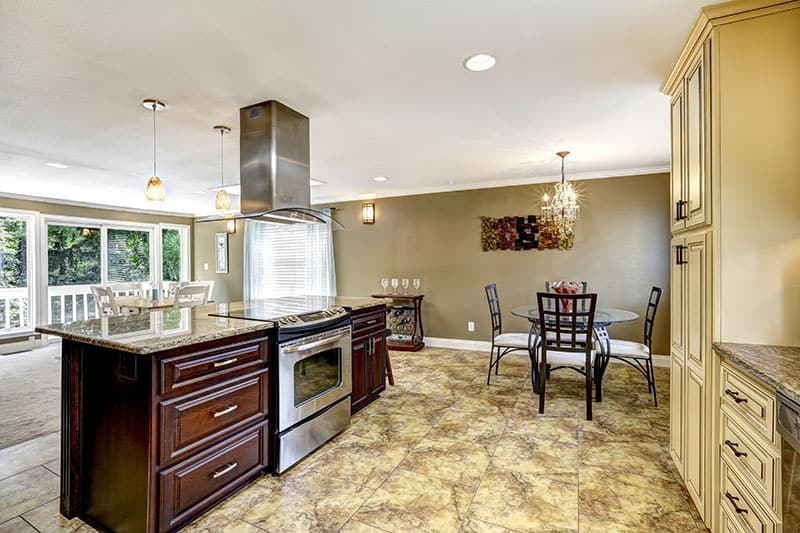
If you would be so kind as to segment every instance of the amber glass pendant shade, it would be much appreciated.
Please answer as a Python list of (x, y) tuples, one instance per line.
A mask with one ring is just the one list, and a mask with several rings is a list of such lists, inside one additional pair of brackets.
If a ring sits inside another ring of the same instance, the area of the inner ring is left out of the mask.
[(166, 194), (165, 186), (160, 178), (156, 176), (152, 176), (147, 182), (146, 193), (146, 197), (148, 201), (156, 201), (160, 202), (165, 200)]
[(229, 210), (231, 206), (231, 201), (229, 196), (226, 191), (221, 189), (217, 192), (215, 200), (215, 209), (223, 211)]

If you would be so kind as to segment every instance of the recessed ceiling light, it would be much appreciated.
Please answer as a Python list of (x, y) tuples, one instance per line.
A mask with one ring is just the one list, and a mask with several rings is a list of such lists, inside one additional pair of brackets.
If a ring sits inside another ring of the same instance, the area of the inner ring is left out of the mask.
[(380, 182), (387, 182), (389, 178), (385, 176), (378, 176), (374, 178), (373, 177), (373, 181)]
[(60, 169), (64, 169), (69, 168), (68, 165), (63, 164), (59, 163), (50, 162), (46, 162), (45, 164), (50, 167)]
[(463, 63), (464, 67), (468, 70), (476, 72), (487, 71), (496, 65), (496, 59), (491, 55), (483, 53), (479, 53), (466, 58)]

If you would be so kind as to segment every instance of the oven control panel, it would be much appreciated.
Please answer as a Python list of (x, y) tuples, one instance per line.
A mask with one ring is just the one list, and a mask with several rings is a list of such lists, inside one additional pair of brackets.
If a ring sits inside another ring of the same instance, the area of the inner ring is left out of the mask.
[(316, 324), (339, 319), (347, 315), (347, 311), (341, 307), (332, 307), (321, 310), (294, 315), (288, 315), (278, 319), (279, 326), (283, 328), (288, 328)]

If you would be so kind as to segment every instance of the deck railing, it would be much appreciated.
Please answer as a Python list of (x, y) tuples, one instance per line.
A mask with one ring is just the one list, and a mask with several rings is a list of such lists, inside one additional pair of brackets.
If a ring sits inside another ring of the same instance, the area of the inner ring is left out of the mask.
[(20, 288), (0, 288), (0, 331), (7, 330), (28, 328), (30, 327), (28, 290), (25, 286)]
[(97, 317), (96, 305), (91, 290), (92, 285), (81, 285), (48, 286), (48, 323), (61, 323), (79, 320), (86, 320)]

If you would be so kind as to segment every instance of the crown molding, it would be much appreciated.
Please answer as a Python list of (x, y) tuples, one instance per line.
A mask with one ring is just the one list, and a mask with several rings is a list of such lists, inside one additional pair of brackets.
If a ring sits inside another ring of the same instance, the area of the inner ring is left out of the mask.
[(0, 199), (5, 198), (51, 204), (111, 211), (127, 212), (152, 216), (163, 216), (192, 219), (195, 215), (191, 213), (149, 210), (119, 206), (115, 206), (62, 199), (58, 199), (40, 196), (20, 194), (14, 193), (0, 192)]
[[(562, 176), (558, 175), (520, 178), (511, 178), (499, 180), (489, 180), (476, 182), (448, 184), (426, 187), (420, 187), (407, 190), (392, 190), (385, 193), (370, 193), (369, 199), (411, 196), (418, 195), (504, 187), (541, 184), (559, 181)], [(670, 166), (646, 167), (572, 174), (568, 176), (569, 181), (578, 181), (666, 173), (670, 172)], [(352, 193), (338, 195), (334, 194), (313, 198), (312, 204), (317, 205), (353, 201), (360, 201), (366, 198), (366, 194)]]

